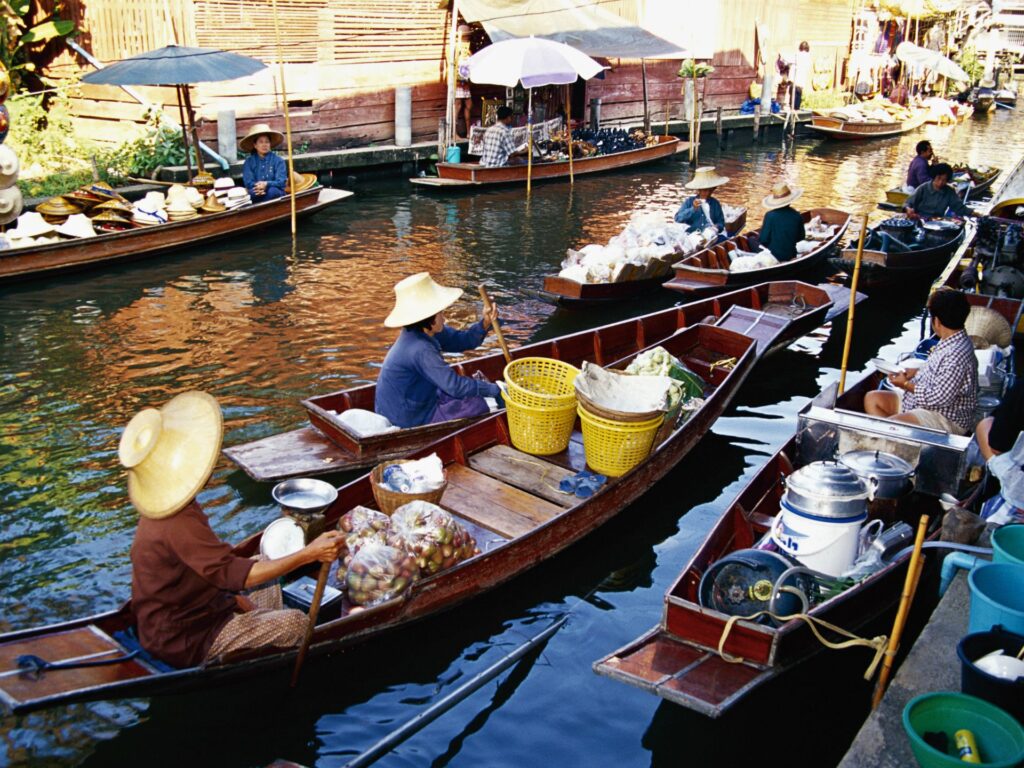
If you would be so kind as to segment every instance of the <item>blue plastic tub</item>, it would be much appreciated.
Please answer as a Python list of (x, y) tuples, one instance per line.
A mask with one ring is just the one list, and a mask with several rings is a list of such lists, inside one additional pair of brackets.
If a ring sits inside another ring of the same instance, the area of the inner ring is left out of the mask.
[(461, 147), (456, 145), (454, 146), (449, 146), (446, 151), (445, 158), (445, 162), (450, 163), (457, 163), (461, 162)]
[(993, 550), (993, 562), (1000, 563), (1012, 563), (1024, 565), (1024, 525), (1015, 524), (1004, 526), (994, 531), (991, 538)]
[(1024, 565), (994, 562), (982, 565), (972, 570), (968, 576), (971, 598), (969, 633), (984, 632), (997, 625), (1002, 625), (1007, 631), (1024, 635)]

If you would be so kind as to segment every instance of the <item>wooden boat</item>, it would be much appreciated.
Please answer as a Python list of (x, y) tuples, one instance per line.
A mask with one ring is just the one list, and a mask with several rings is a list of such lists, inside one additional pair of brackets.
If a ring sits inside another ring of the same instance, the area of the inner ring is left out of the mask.
[(972, 95), (971, 100), (975, 115), (984, 115), (995, 109), (995, 93), (991, 89), (987, 89), (980, 91), (976, 89)]
[[(939, 222), (957, 225), (946, 229), (927, 230), (921, 248), (911, 251), (888, 253), (882, 251), (865, 248), (863, 252), (858, 287), (868, 291), (891, 287), (896, 288), (905, 286), (908, 281), (932, 280), (950, 260), (953, 255), (966, 250), (973, 238), (975, 226), (971, 220), (961, 223), (943, 219), (937, 219), (931, 222), (925, 222), (924, 227), (933, 226)], [(851, 276), (855, 265), (856, 249), (851, 247), (843, 250), (840, 256), (830, 259), (830, 265)]]
[[(834, 304), (827, 289), (797, 282), (777, 282), (740, 289), (713, 299), (698, 301), (512, 350), (513, 359), (532, 356), (552, 357), (580, 366), (584, 360), (602, 365), (664, 341), (683, 328), (712, 318), (715, 324), (728, 329), (738, 329), (757, 340), (760, 352), (766, 352), (784, 345), (824, 323), (847, 308), (845, 303)], [(299, 475), (318, 475), (371, 467), (384, 460), (402, 457), (467, 424), (465, 420), (444, 422), (392, 432), (374, 437), (361, 437), (350, 431), (338, 417), (349, 408), (374, 409), (375, 384), (369, 384), (302, 400), (312, 425), (227, 449), (223, 453), (257, 481), (275, 481)], [(454, 367), (460, 374), (470, 376), (479, 372), (491, 381), (502, 379), (505, 363), (500, 351), (458, 363)], [(794, 320), (790, 308), (797, 305), (815, 310)]]
[[(840, 444), (898, 452), (897, 445), (917, 456), (918, 477), (915, 491), (887, 509), (888, 514), (915, 525), (921, 514), (929, 513), (934, 530), (943, 516), (937, 499), (941, 492), (960, 493), (966, 466), (964, 455), (970, 440), (863, 415), (863, 396), (880, 382), (881, 374), (874, 372), (845, 393), (833, 408), (835, 385), (800, 412), (798, 433), (771, 458), (729, 506), (667, 592), (661, 621), (647, 632), (594, 664), (595, 672), (632, 685), (710, 717), (718, 717), (760, 685), (776, 678), (822, 648), (804, 621), (795, 618), (776, 626), (741, 620), (735, 623), (721, 650), (742, 662), (728, 663), (717, 650), (730, 616), (700, 604), (699, 587), (702, 576), (713, 563), (731, 552), (753, 546), (766, 533), (779, 510), (785, 480), (799, 463), (832, 458)], [(809, 609), (808, 614), (861, 636), (882, 616), (893, 611), (899, 599), (909, 555), (903, 555), (854, 586)]]
[[(439, 189), (451, 189), (493, 185), (526, 183), (527, 165), (518, 165), (487, 167), (468, 162), (452, 163), (438, 162), (437, 166), (438, 176), (410, 178), (412, 183), (428, 188)], [(629, 167), (669, 157), (687, 148), (688, 144), (673, 136), (657, 136), (657, 143), (647, 147), (615, 153), (573, 159), (573, 174), (577, 176)], [(531, 179), (536, 181), (569, 177), (569, 161), (541, 162), (533, 164)]]
[[(246, 233), (288, 220), (290, 216), (290, 201), (288, 197), (213, 214), (205, 214), (193, 219), (99, 235), (86, 239), (79, 239), (0, 251), (0, 281), (29, 279), (44, 275), (61, 274), (114, 262), (141, 259)], [(298, 216), (311, 215), (350, 196), (352, 192), (315, 186), (296, 195), (296, 212)]]
[[(967, 168), (970, 179), (959, 181), (951, 181), (950, 184), (962, 199), (967, 195), (966, 199), (975, 200), (984, 195), (992, 186), (1001, 171), (999, 168), (991, 168), (983, 172), (976, 172), (971, 169)], [(901, 187), (896, 187), (886, 191), (887, 208), (901, 210), (910, 194)]]
[(835, 233), (812, 251), (789, 261), (765, 268), (743, 272), (733, 272), (729, 270), (730, 260), (729, 253), (736, 250), (757, 251), (759, 230), (735, 237), (685, 258), (674, 265), (675, 277), (664, 284), (664, 287), (695, 297), (709, 296), (737, 287), (769, 280), (788, 279), (820, 264), (837, 245), (845, 233), (849, 223), (849, 214), (833, 209), (820, 208), (806, 211), (802, 213), (805, 224), (817, 215), (824, 224), (837, 226)]
[[(710, 384), (703, 405), (656, 447), (646, 459), (623, 476), (606, 482), (593, 496), (582, 500), (556, 491), (561, 479), (585, 467), (580, 435), (576, 433), (565, 453), (541, 458), (521, 453), (511, 445), (505, 413), (492, 415), (438, 441), (418, 455), (437, 454), (446, 466), (448, 484), (440, 502), (474, 537), (481, 553), (452, 567), (417, 581), (405, 595), (358, 612), (343, 598), (337, 614), (323, 616), (312, 635), (311, 656), (351, 646), (458, 605), (516, 577), (552, 557), (617, 515), (678, 463), (729, 404), (761, 353), (756, 339), (719, 327), (699, 325), (684, 329), (661, 343)], [(0, 699), (9, 711), (23, 712), (75, 701), (153, 695), (189, 687), (218, 684), (225, 679), (294, 663), (295, 651), (261, 650), (234, 654), (222, 663), (163, 672), (138, 657), (103, 666), (47, 671), (37, 678), (19, 673), (16, 657), (30, 653), (51, 662), (119, 657), (128, 649), (115, 637), (133, 624), (129, 604), (118, 610), (61, 624), (12, 632), (0, 636)], [(325, 524), (333, 526), (342, 514), (357, 505), (375, 506), (368, 474), (339, 489), (337, 501), (327, 510)], [(259, 534), (236, 546), (235, 553), (246, 558), (258, 552)], [(613, 365), (620, 368), (635, 356), (635, 352)], [(780, 321), (799, 323), (806, 313)], [(731, 357), (735, 364), (720, 364)]]
[(1017, 212), (1018, 207), (1024, 206), (1024, 156), (1017, 163), (994, 194), (989, 215), (1005, 219), (1018, 220), (1024, 219), (1024, 215)]
[(854, 121), (831, 115), (814, 113), (809, 127), (813, 130), (832, 138), (844, 140), (856, 140), (886, 138), (896, 136), (918, 128), (927, 120), (927, 112), (922, 110), (906, 120), (890, 123), (878, 121)]
[[(566, 308), (583, 308), (630, 300), (655, 291), (672, 276), (671, 264), (678, 259), (678, 255), (666, 256), (662, 265), (664, 270), (659, 270), (657, 275), (623, 279), (609, 283), (580, 283), (555, 275), (545, 276), (543, 290), (536, 292), (538, 298)], [(747, 221), (747, 211), (744, 207), (741, 214), (735, 219), (726, 223), (726, 233), (730, 236), (734, 236), (741, 232)]]

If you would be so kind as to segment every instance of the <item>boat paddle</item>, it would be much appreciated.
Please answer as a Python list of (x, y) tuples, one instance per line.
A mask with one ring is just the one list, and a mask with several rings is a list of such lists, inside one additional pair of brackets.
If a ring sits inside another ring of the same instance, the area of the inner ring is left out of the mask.
[(311, 641), (330, 568), (330, 563), (322, 563), (320, 569), (317, 582), (309, 611), (307, 628), (297, 656), (291, 679), (290, 686), (295, 688)]
[(867, 229), (868, 213), (863, 213), (861, 219), (861, 228), (855, 260), (854, 269), (851, 281), (850, 296), (850, 301), (847, 318), (847, 325), (842, 360), (840, 377), (837, 395), (841, 395), (845, 390), (845, 383), (853, 332), (854, 316), (856, 303), (857, 289)]
[[(496, 320), (493, 325), (499, 343), (507, 363), (511, 363), (512, 359), (499, 322)], [(485, 311), (489, 311), (492, 305), (492, 301), (489, 296), (484, 285), (478, 285), (479, 294), (483, 302)]]

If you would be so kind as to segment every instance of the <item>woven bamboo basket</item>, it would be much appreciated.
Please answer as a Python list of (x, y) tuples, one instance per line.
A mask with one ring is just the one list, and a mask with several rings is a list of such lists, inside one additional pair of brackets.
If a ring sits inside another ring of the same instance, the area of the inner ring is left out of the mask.
[(1008, 321), (997, 311), (988, 307), (972, 306), (965, 323), (965, 330), (968, 336), (979, 337), (990, 343), (1000, 347), (1009, 346), (1012, 341), (1013, 331)]
[(435, 504), (439, 503), (447, 486), (447, 476), (439, 488), (423, 493), (403, 493), (390, 490), (382, 485), (383, 473), (385, 468), (392, 465), (409, 463), (409, 460), (392, 460), (376, 465), (371, 473), (371, 486), (374, 497), (381, 512), (390, 516), (396, 510), (405, 504), (419, 500)]

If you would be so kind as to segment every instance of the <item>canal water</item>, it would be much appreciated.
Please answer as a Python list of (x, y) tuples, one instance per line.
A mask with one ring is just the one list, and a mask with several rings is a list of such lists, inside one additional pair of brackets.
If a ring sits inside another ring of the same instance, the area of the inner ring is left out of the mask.
[[(120, 431), (135, 412), (193, 387), (214, 393), (223, 407), (228, 446), (304, 425), (299, 398), (371, 381), (395, 333), (382, 327), (398, 279), (422, 270), (467, 292), (449, 315), (456, 324), (476, 317), (475, 285), (485, 282), (499, 303), (511, 345), (537, 340), (670, 305), (679, 298), (666, 292), (630, 306), (587, 313), (560, 312), (530, 297), (570, 247), (607, 242), (637, 213), (672, 217), (692, 172), (683, 160), (562, 184), (538, 185), (529, 199), (517, 188), (454, 196), (421, 191), (398, 179), (364, 183), (355, 196), (301, 225), (296, 249), (281, 228), (171, 257), (0, 290), (0, 632), (66, 620), (117, 607), (130, 592), (129, 550), (136, 521), (115, 455)], [(568, 551), (479, 600), (360, 648), (307, 663), (302, 684), (292, 693), (284, 671), (188, 695), (79, 705), (0, 721), (0, 764), (261, 766), (279, 757), (322, 766), (339, 766), (568, 611), (572, 618), (545, 646), (381, 760), (383, 766), (464, 765), (723, 765), (775, 755), (797, 764), (834, 765), (865, 716), (871, 688), (860, 677), (869, 660), (864, 652), (829, 653), (751, 697), (725, 719), (712, 722), (591, 672), (591, 663), (658, 623), (664, 592), (732, 497), (794, 429), (796, 412), (839, 372), (844, 325), (840, 321), (828, 336), (813, 336), (761, 363), (723, 418), (683, 462), (630, 509)], [(702, 157), (732, 179), (718, 197), (749, 208), (749, 226), (760, 226), (763, 197), (780, 177), (806, 190), (799, 205), (863, 211), (901, 181), (917, 140), (930, 138), (940, 158), (1009, 168), (1024, 151), (1021, 117), (1000, 111), (955, 127), (930, 126), (898, 139), (846, 144), (802, 135), (794, 142), (735, 135), (725, 149), (707, 141)], [(200, 500), (220, 536), (234, 542), (277, 517), (269, 492), (222, 459)], [(851, 367), (858, 372), (878, 350), (906, 350), (917, 338), (925, 287), (909, 287), (900, 296), (858, 308)]]

